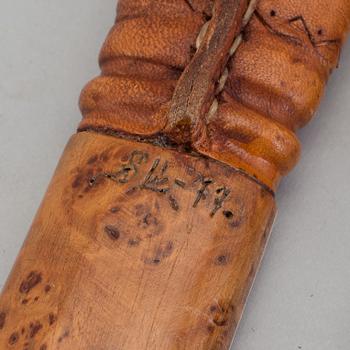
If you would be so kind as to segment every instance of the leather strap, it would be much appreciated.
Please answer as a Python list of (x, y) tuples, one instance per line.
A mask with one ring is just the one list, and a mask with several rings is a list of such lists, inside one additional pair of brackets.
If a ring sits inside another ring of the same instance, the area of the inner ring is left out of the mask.
[[(217, 85), (220, 75), (224, 73), (229, 56), (230, 49), (241, 31), (244, 11), (247, 11), (247, 1), (241, 0), (229, 0), (214, 2), (213, 15), (202, 27), (196, 41), (196, 52), (191, 61), (180, 78), (172, 98), (168, 118), (168, 125), (164, 131), (179, 143), (191, 142), (195, 133), (203, 130), (203, 123), (207, 113), (213, 114), (217, 108), (217, 102), (215, 99)], [(251, 1), (252, 4), (257, 1)]]

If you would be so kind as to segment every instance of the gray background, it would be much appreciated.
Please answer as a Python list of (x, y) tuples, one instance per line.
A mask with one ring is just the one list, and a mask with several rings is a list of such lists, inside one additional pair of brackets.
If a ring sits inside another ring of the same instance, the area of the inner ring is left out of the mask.
[[(350, 155), (350, 44), (343, 51), (340, 67), (331, 78), (326, 96), (314, 121), (299, 133), (305, 150), (299, 165), (284, 181), (278, 193), (279, 215), (259, 274), (252, 292), (234, 344), (234, 350), (348, 350), (350, 346)], [(63, 0), (59, 1), (35, 0), (0, 0), (0, 248), (0, 288), (4, 283), (44, 193), (66, 141), (74, 131), (80, 118), (77, 102), (80, 91), (84, 84), (98, 73), (97, 58), (100, 47), (114, 19), (115, 0)]]

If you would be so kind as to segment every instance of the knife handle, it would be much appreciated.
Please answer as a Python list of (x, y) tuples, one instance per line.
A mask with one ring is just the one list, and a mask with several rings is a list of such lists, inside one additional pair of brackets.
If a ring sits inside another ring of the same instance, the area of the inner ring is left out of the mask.
[(66, 149), (0, 299), (1, 318), (0, 343), (2, 349), (23, 349), (27, 343), (29, 349), (228, 349), (266, 243), (275, 211), (274, 198), (270, 191), (238, 171), (217, 162), (150, 145), (87, 132), (83, 132), (73, 136)]
[(340, 49), (349, 28), (350, 4), (347, 0), (324, 2), (253, 0), (200, 0), (172, 1), (120, 0), (116, 24), (109, 34), (100, 55), (101, 75), (88, 84), (81, 94), (80, 105), (83, 116), (78, 132), (68, 143), (40, 208), (0, 298), (0, 345), (2, 349), (126, 350), (139, 349), (228, 349), (235, 331), (265, 247), (275, 215), (274, 193), (281, 178), (291, 170), (297, 161), (300, 149), (295, 131), (310, 119), (318, 103), (330, 71), (337, 65)]

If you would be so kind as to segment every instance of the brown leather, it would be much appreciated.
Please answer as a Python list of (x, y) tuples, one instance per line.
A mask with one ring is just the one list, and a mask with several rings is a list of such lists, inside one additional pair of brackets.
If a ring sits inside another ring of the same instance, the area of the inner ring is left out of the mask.
[[(299, 144), (294, 132), (309, 120), (317, 105), (330, 72), (336, 65), (350, 20), (350, 0), (316, 1), (308, 0), (214, 0), (120, 0), (117, 21), (106, 41), (100, 57), (102, 75), (90, 83), (82, 93), (81, 106), (84, 117), (79, 129), (111, 133), (124, 139), (83, 131), (72, 138), (65, 151), (18, 259), (0, 297), (0, 348), (12, 350), (165, 349), (228, 350), (268, 239), (275, 212), (274, 190), (280, 177), (288, 172), (299, 158)], [(181, 152), (131, 140), (125, 138), (179, 148)], [(199, 153), (221, 162), (183, 152)]]
[(274, 190), (282, 176), (292, 169), (299, 157), (300, 147), (294, 132), (309, 121), (320, 101), (329, 73), (337, 66), (340, 50), (350, 24), (350, 0), (315, 1), (295, 0), (196, 0), (119, 0), (116, 24), (112, 29), (103, 47), (100, 58), (102, 75), (90, 83), (83, 91), (80, 104), (84, 118), (80, 125), (79, 130), (91, 129), (113, 132), (124, 137), (136, 136), (141, 140), (157, 142), (170, 146), (179, 145), (228, 164), (245, 172)]

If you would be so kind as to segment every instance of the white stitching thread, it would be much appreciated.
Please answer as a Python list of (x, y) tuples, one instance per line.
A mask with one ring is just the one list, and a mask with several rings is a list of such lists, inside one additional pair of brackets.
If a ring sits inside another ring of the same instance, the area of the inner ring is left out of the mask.
[(242, 42), (243, 38), (242, 34), (240, 34), (235, 40), (233, 44), (230, 49), (229, 54), (230, 57), (234, 55), (234, 53), (235, 53)]
[(246, 13), (244, 15), (242, 22), (242, 27), (244, 28), (249, 22), (253, 15), (255, 11), (258, 0), (251, 0), (248, 6)]
[(200, 31), (198, 36), (196, 40), (196, 47), (197, 51), (199, 49), (202, 42), (203, 41), (208, 29), (210, 21), (206, 21), (208, 22), (205, 22)]
[[(235, 39), (229, 51), (229, 59), (234, 55), (241, 44), (243, 40), (242, 32), (247, 25), (251, 19), (255, 11), (258, 0), (250, 0), (248, 7), (243, 17), (242, 22), (242, 26), (241, 30), (239, 34)], [(218, 86), (215, 92), (215, 97), (223, 91), (228, 78), (229, 74), (227, 67), (226, 67), (223, 73), (220, 77), (218, 81)], [(202, 43), (208, 30), (209, 26), (210, 20), (203, 24), (196, 41), (196, 45), (197, 51)], [(208, 120), (217, 112), (219, 105), (217, 98), (215, 98), (209, 110), (208, 115)]]

